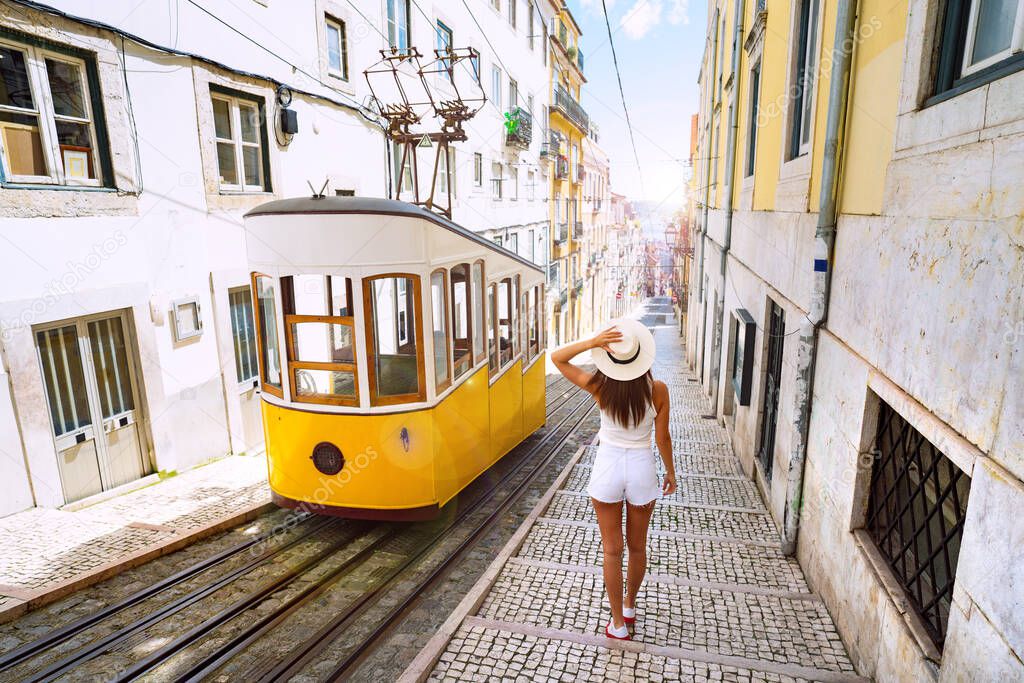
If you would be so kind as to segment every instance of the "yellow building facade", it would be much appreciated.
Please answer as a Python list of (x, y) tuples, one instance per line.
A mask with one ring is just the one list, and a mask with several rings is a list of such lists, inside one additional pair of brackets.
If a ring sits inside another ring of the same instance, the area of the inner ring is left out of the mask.
[(1024, 680), (1024, 604), (1007, 588), (1020, 578), (1018, 519), (1024, 507), (1024, 436), (1019, 396), (1024, 268), (1024, 3), (971, 0), (710, 0), (700, 83), (690, 235), (695, 248), (686, 329), (688, 358), (748, 475), (759, 486), (778, 529), (783, 553), (796, 556), (836, 622), (860, 674), (880, 680)]
[(551, 185), (549, 195), (550, 232), (549, 307), (549, 337), (554, 345), (577, 339), (580, 332), (585, 265), (582, 261), (583, 223), (582, 191), (586, 172), (583, 160), (583, 143), (589, 131), (589, 117), (579, 102), (581, 89), (586, 80), (583, 68), (584, 62), (580, 44), (582, 32), (565, 2), (552, 0), (553, 15), (548, 30), (550, 104), (548, 112), (548, 128), (545, 152), (551, 161)]

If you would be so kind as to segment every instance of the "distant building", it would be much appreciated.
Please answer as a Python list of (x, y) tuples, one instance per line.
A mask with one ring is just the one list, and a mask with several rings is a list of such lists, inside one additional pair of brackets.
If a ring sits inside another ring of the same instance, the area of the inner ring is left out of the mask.
[(696, 256), (691, 278), (688, 355), (747, 472), (762, 490), (780, 531), (783, 551), (796, 554), (816, 591), (822, 596), (860, 673), (882, 680), (1024, 680), (1024, 534), (1024, 371), (1024, 228), (1024, 61), (1020, 57), (1024, 4), (1002, 2), (1000, 19), (981, 1), (904, 3), (800, 0), (790, 3), (721, 0), (709, 3), (707, 41), (700, 73), (695, 222)]

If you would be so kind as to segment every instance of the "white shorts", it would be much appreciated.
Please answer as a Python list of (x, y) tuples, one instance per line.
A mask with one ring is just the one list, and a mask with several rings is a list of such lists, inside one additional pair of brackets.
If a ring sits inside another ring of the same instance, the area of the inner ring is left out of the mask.
[(661, 490), (656, 472), (655, 457), (651, 448), (627, 448), (601, 443), (598, 448), (587, 490), (589, 495), (600, 502), (613, 503), (625, 500), (632, 505), (646, 505), (661, 496)]

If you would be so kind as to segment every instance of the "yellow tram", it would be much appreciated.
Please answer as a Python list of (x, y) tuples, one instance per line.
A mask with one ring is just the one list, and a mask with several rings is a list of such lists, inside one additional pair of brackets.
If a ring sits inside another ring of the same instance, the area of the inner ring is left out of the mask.
[(336, 197), (275, 200), (251, 210), (245, 217), (247, 252), (251, 267), (269, 481), (274, 501), (280, 505), (347, 517), (378, 519), (424, 519), (436, 516), (441, 507), (545, 421), (544, 272), (534, 264), (435, 213), (409, 203), (387, 199)]

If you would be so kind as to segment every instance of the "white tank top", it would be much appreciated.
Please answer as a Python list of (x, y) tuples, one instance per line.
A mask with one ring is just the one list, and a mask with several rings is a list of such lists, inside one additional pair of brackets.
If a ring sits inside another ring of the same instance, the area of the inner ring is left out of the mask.
[(656, 410), (652, 404), (648, 404), (647, 410), (638, 424), (627, 427), (623, 427), (613, 416), (601, 409), (600, 414), (600, 427), (598, 435), (600, 443), (611, 445), (623, 448), (650, 448), (656, 414)]

